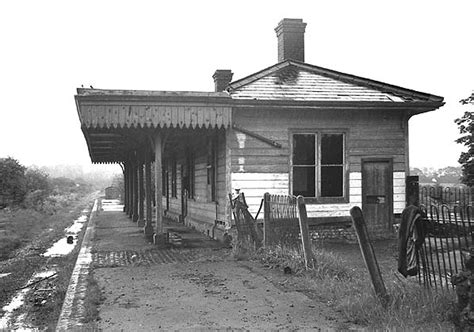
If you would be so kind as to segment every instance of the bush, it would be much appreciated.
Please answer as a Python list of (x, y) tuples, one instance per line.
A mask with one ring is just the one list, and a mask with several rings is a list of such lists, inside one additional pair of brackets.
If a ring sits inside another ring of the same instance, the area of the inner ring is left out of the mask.
[(10, 157), (5, 158), (0, 158), (0, 208), (4, 208), (8, 206), (18, 205), (22, 202), (26, 194), (26, 187), (25, 170), (27, 169), (16, 160)]

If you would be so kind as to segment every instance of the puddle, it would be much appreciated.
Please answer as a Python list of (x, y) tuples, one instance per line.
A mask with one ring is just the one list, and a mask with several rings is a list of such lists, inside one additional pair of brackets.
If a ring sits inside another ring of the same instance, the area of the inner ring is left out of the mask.
[[(82, 215), (76, 219), (72, 225), (65, 229), (65, 236), (53, 244), (42, 256), (49, 257), (55, 257), (64, 256), (70, 253), (74, 249), (77, 242), (77, 234), (83, 229), (84, 225), (87, 220), (87, 215)], [(72, 237), (72, 242), (68, 242), (68, 237)]]
[[(11, 320), (14, 311), (19, 308), (24, 304), (25, 297), (27, 293), (31, 290), (31, 286), (18, 291), (9, 304), (5, 305), (2, 309), (5, 313), (0, 319), (0, 330), (11, 330), (9, 329), (27, 331), (32, 330), (30, 327), (24, 326), (22, 322), (25, 320), (26, 314), (19, 315), (13, 323)], [(25, 286), (31, 284), (36, 281), (53, 276), (57, 272), (53, 270), (49, 270), (36, 273), (29, 279)]]
[(120, 204), (120, 200), (107, 200), (103, 199), (101, 202), (101, 206), (103, 211), (123, 211), (123, 204)]
[(0, 273), (0, 278), (5, 277), (11, 274), (12, 273)]

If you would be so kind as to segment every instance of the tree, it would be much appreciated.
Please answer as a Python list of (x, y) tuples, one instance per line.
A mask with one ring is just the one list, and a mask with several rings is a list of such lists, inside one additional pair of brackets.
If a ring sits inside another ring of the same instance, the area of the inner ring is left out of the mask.
[(16, 205), (22, 202), (26, 194), (26, 187), (25, 170), (27, 169), (16, 160), (10, 157), (5, 158), (0, 158), (0, 208), (3, 208), (7, 206)]
[(50, 189), (49, 175), (45, 171), (35, 168), (28, 168), (25, 173), (26, 187), (27, 192), (32, 192), (38, 190), (46, 191), (47, 193)]
[(36, 168), (28, 168), (25, 173), (26, 195), (24, 201), (24, 206), (28, 208), (32, 208), (41, 211), (43, 208), (45, 201), (50, 193), (50, 183), (46, 172)]
[[(467, 147), (467, 152), (462, 152), (458, 161), (462, 166), (462, 174), (461, 181), (470, 187), (474, 185), (474, 111), (466, 111), (462, 117), (455, 120), (455, 123), (458, 125), (460, 133), (462, 136), (455, 141)], [(470, 104), (474, 104), (474, 93), (467, 98), (460, 101), (463, 105)]]

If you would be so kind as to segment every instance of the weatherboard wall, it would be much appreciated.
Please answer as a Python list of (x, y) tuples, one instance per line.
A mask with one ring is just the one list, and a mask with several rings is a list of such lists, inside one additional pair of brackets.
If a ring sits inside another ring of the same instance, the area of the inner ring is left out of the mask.
[(278, 148), (249, 135), (234, 129), (229, 136), (231, 151), (231, 189), (239, 189), (245, 193), (251, 214), (256, 215), (264, 193), (287, 195), (291, 193), (291, 174), (290, 169), (291, 145), (291, 132), (301, 130), (309, 132), (324, 130), (342, 131), (346, 133), (345, 142), (346, 173), (345, 203), (330, 204), (308, 204), (307, 209), (310, 217), (325, 217), (348, 216), (351, 206), (362, 206), (361, 158), (390, 158), (393, 162), (393, 213), (401, 213), (405, 205), (405, 183), (407, 147), (406, 122), (403, 111), (397, 110), (363, 110), (307, 109), (303, 110), (239, 108), (234, 110), (232, 117), (235, 125), (274, 141), (282, 146)]
[[(225, 132), (219, 132), (217, 140), (217, 159), (216, 200), (211, 201), (210, 187), (207, 180), (207, 170), (208, 164), (206, 140), (206, 135), (197, 135), (178, 146), (168, 147), (166, 152), (169, 160), (171, 160), (171, 156), (175, 155), (177, 164), (177, 193), (176, 197), (172, 197), (171, 185), (172, 181), (171, 161), (168, 162), (169, 204), (169, 208), (166, 213), (170, 217), (177, 220), (182, 214), (182, 202), (181, 195), (183, 186), (182, 179), (182, 166), (186, 168), (185, 148), (192, 149), (195, 157), (194, 162), (194, 184), (195, 188), (194, 197), (187, 198), (187, 214), (185, 220), (186, 223), (205, 233), (209, 232), (210, 236), (216, 221), (223, 223), (227, 220), (228, 214), (226, 207), (227, 190), (226, 183), (226, 164), (225, 159), (226, 147)], [(162, 196), (163, 207), (166, 208), (166, 196)]]

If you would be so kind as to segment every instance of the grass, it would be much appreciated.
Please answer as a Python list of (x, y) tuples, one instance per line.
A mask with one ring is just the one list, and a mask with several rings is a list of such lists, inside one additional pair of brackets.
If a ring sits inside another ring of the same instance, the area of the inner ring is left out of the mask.
[[(16, 209), (0, 211), (0, 222), (3, 232), (0, 233), (0, 272), (11, 272), (9, 276), (0, 279), (0, 317), (3, 313), (1, 309), (15, 293), (15, 289), (24, 286), (34, 272), (43, 270), (49, 266), (57, 271), (57, 277), (43, 281), (32, 287), (31, 291), (26, 295), (25, 304), (19, 313), (28, 311), (28, 321), (39, 329), (54, 330), (62, 307), (62, 303), (68, 287), (70, 277), (80, 248), (78, 246), (69, 254), (63, 257), (44, 257), (40, 255), (55, 241), (64, 236), (64, 228), (69, 226), (72, 222), (91, 201), (91, 195), (85, 195), (60, 208), (54, 215), (38, 212), (31, 209)], [(78, 237), (83, 236), (83, 229)]]
[(377, 330), (439, 330), (454, 329), (453, 318), (455, 295), (453, 291), (445, 291), (433, 292), (422, 287), (416, 281), (399, 278), (395, 270), (384, 271), (384, 281), (390, 297), (388, 305), (384, 308), (374, 293), (370, 279), (363, 263), (357, 268), (353, 268), (354, 264), (350, 264), (337, 254), (325, 249), (313, 249), (315, 268), (305, 271), (302, 253), (298, 250), (276, 246), (271, 248), (261, 249), (254, 253), (253, 258), (260, 260), (266, 267), (282, 269), (288, 266), (308, 296), (326, 302), (340, 314), (342, 319), (360, 327)]
[(95, 279), (93, 270), (90, 270), (87, 279), (87, 287), (84, 305), (85, 312), (84, 317), (83, 323), (85, 323), (88, 329), (94, 330), (97, 329), (97, 321), (100, 320), (98, 307), (103, 303), (105, 299), (99, 286)]

